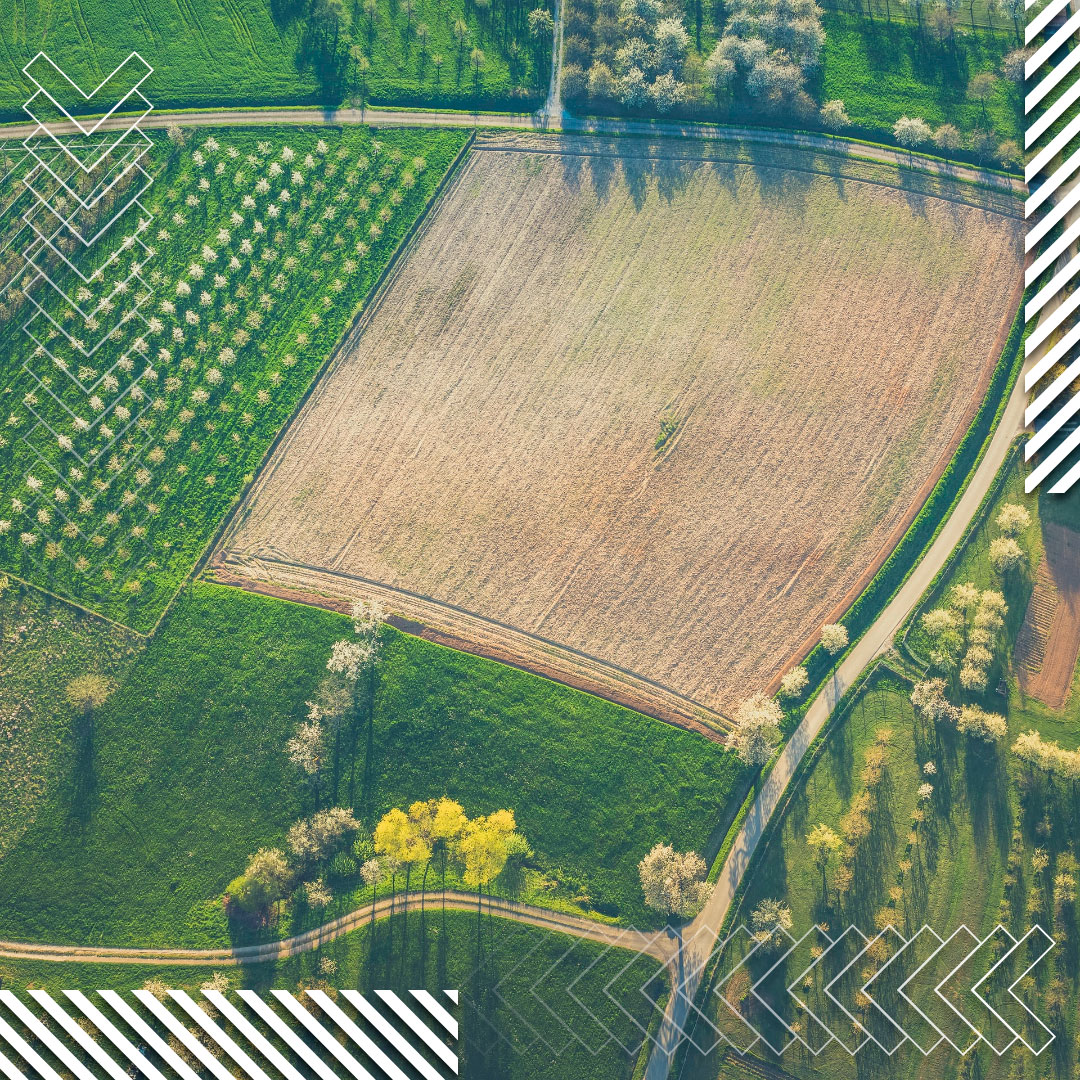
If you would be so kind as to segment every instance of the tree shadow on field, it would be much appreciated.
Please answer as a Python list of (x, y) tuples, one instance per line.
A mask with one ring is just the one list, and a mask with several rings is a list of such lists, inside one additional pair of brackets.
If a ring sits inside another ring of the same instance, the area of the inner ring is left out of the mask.
[(609, 199), (612, 189), (619, 184), (622, 160), (613, 154), (604, 153), (589, 158), (589, 169), (592, 181), (598, 199), (602, 204)]
[(998, 749), (972, 738), (966, 748), (964, 764), (966, 787), (974, 841), (977, 849), (982, 850), (995, 842), (1002, 862), (1007, 860), (1012, 831), (1012, 811), (1009, 799), (1007, 770)]
[(561, 165), (563, 174), (563, 182), (570, 193), (577, 194), (582, 190), (584, 179), (586, 160), (584, 156), (576, 154), (562, 154), (558, 159)]
[(98, 783), (96, 763), (95, 722), (93, 712), (77, 714), (72, 725), (72, 742), (73, 746), (72, 765), (68, 788), (68, 808), (71, 819), (84, 828), (89, 823)]
[(272, 19), (279, 28), (284, 28), (304, 14), (308, 6), (303, 0), (270, 0), (269, 6)]
[(640, 211), (644, 206), (648, 193), (648, 178), (651, 171), (651, 163), (643, 159), (627, 157), (623, 159), (623, 171), (626, 184), (636, 210)]
[(846, 805), (853, 796), (854, 749), (850, 723), (858, 715), (860, 719), (864, 718), (866, 705), (864, 695), (857, 706), (859, 713), (854, 710), (847, 723), (837, 725), (827, 739), (825, 752), (828, 759), (830, 776), (834, 784), (838, 798)]
[(901, 183), (901, 190), (913, 216), (925, 218), (928, 199), (927, 195), (916, 188), (909, 177), (903, 177)]
[(833, 182), (837, 197), (842, 201), (846, 201), (847, 196), (846, 187), (847, 178), (843, 172), (845, 162), (842, 157), (831, 155), (822, 155), (814, 160), (815, 166), (820, 168), (823, 174), (828, 176)]
[(801, 215), (805, 209), (806, 195), (814, 179), (814, 174), (764, 162), (755, 158), (751, 163), (757, 180), (761, 199), (765, 203), (784, 207)]
[(700, 167), (700, 163), (693, 161), (668, 159), (664, 161), (657, 162), (654, 171), (656, 176), (658, 192), (661, 198), (670, 203), (678, 196), (684, 194), (688, 188), (693, 177)]
[[(700, 161), (644, 154), (623, 154), (614, 150), (610, 153), (600, 153), (588, 156), (588, 171), (598, 199), (601, 203), (610, 198), (620, 182), (624, 183), (638, 211), (646, 204), (650, 187), (655, 184), (658, 195), (669, 203), (687, 191), (694, 173), (705, 164)], [(574, 170), (567, 169), (567, 181), (573, 175), (580, 175), (580, 161)]]
[(797, 835), (804, 835), (808, 830), (809, 824), (808, 820), (809, 808), (809, 794), (805, 784), (801, 784), (796, 792), (792, 797), (785, 812), (792, 827)]
[(781, 842), (770, 845), (763, 860), (756, 871), (739, 912), (740, 920), (749, 926), (752, 912), (762, 898), (786, 898), (788, 894), (786, 861), (782, 854), (786, 851), (794, 849), (796, 834), (785, 826), (780, 838)]
[(704, 164), (711, 170), (713, 176), (733, 199), (737, 197), (742, 177), (742, 171), (746, 167), (734, 162), (711, 161)]
[(342, 45), (339, 34), (319, 31), (309, 22), (305, 27), (295, 54), (295, 60), (299, 73), (313, 75), (318, 84), (317, 98), (320, 104), (328, 107), (337, 106), (344, 100), (349, 58), (348, 51)]

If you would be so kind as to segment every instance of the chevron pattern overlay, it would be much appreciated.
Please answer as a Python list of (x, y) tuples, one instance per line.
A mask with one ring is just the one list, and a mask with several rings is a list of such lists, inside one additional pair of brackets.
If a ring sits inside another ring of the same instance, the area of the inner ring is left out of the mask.
[(61, 1080), (66, 1074), (81, 1080), (144, 1078), (151, 1080), (199, 1080), (203, 1077), (228, 1080), (239, 1074), (253, 1080), (339, 1080), (446, 1080), (458, 1074), (458, 994), (452, 990), (434, 994), (422, 989), (399, 993), (383, 989), (368, 996), (353, 990), (329, 991), (309, 988), (302, 996), (277, 989), (264, 996), (248, 989), (229, 994), (205, 986), (198, 998), (181, 990), (159, 987), (126, 993), (104, 990), (92, 995), (73, 989), (56, 998), (40, 988), (21, 996), (0, 990), (0, 1075), (13, 1080)]
[[(508, 1055), (527, 1054), (553, 1065), (570, 1049), (636, 1060), (653, 1040), (669, 987), (683, 995), (700, 982), (710, 990), (690, 1003), (682, 1037), (703, 1055), (725, 1046), (740, 1054), (854, 1055), (870, 1046), (890, 1057), (898, 1052), (968, 1054), (984, 1043), (998, 1057), (1018, 1046), (1038, 1057), (1056, 1037), (1037, 1012), (1041, 963), (1055, 947), (1052, 937), (1037, 925), (1016, 936), (1000, 925), (983, 938), (964, 925), (944, 935), (925, 925), (909, 937), (892, 926), (867, 934), (853, 925), (835, 932), (818, 925), (797, 936), (784, 927), (756, 935), (743, 925), (713, 945), (705, 981), (673, 960), (658, 969), (655, 944), (670, 937), (664, 930), (642, 948), (641, 936), (630, 930), (600, 952), (574, 937), (554, 963), (545, 963), (539, 978), (519, 979), (532, 954), (521, 955), (504, 971), (481, 962), (460, 991), (333, 990), (324, 982), (301, 992), (228, 990), (228, 980), (214, 977), (197, 996), (154, 980), (135, 992), (69, 990), (56, 997), (38, 988), (21, 993), (0, 989), (0, 1077), (49, 1080), (142, 1077), (152, 1080), (246, 1077), (256, 1080), (440, 1080), (458, 1075), (460, 1056), (468, 1077), (498, 1076)], [(619, 959), (614, 967), (600, 963), (604, 957)]]
[[(90, 486), (91, 475), (116, 455), (116, 448), (134, 433), (151, 400), (144, 387), (154, 378), (146, 335), (150, 325), (141, 312), (152, 292), (141, 275), (155, 253), (145, 240), (152, 217), (140, 200), (152, 182), (142, 163), (153, 143), (138, 127), (152, 107), (139, 89), (153, 69), (134, 52), (90, 94), (78, 87), (42, 52), (22, 69), (34, 90), (23, 107), (38, 127), (20, 143), (0, 146), (4, 199), (0, 201), (0, 256), (18, 251), (22, 260), (7, 260), (0, 281), (0, 302), (15, 288), (27, 297), (29, 316), (23, 327), (31, 342), (22, 366), (34, 387), (22, 399), (34, 422), (20, 434), (32, 453), (26, 482), (35, 495), (35, 505), (16, 506), (30, 523), (61, 518), (77, 536), (76, 514), (102, 490)], [(126, 475), (103, 482), (129, 484), (140, 464), (136, 456), (125, 458)], [(51, 462), (58, 448), (72, 457), (72, 468), (63, 476)], [(104, 121), (120, 111), (129, 116), (122, 125), (105, 127)], [(77, 114), (89, 108), (103, 115), (93, 122), (80, 121)]]
[[(1039, 966), (1054, 948), (1053, 938), (1038, 925), (1016, 937), (1000, 925), (984, 938), (963, 926), (943, 936), (926, 925), (909, 937), (892, 926), (869, 934), (852, 925), (836, 933), (817, 925), (797, 937), (779, 926), (770, 934), (753, 933), (743, 924), (705, 953), (688, 950), (681, 955), (707, 955), (704, 973), (669, 961), (666, 976), (676, 994), (686, 995), (687, 1019), (679, 1038), (703, 1056), (726, 1046), (737, 1053), (853, 1055), (870, 1046), (891, 1056), (901, 1050), (926, 1056), (935, 1051), (965, 1056), (984, 1042), (998, 1057), (1017, 1045), (1040, 1056), (1054, 1040), (1054, 1033), (1035, 1011)], [(646, 1044), (654, 1043), (658, 1020), (666, 1008), (665, 972), (648, 959), (651, 950), (630, 952), (616, 977), (597, 978), (598, 959), (584, 965), (582, 943), (576, 943), (524, 993), (515, 986), (515, 970), (500, 973), (482, 995), (473, 979), (461, 996), (467, 1042), (539, 1055), (552, 1062), (573, 1045), (596, 1055), (607, 1046), (636, 1060)], [(698, 985), (710, 986), (706, 996), (693, 993)], [(652, 1012), (635, 1007), (645, 999)], [(677, 933), (669, 927), (657, 940)]]
[[(1027, 81), (1025, 148), (1031, 155), (1024, 174), (1030, 193), (1024, 208), (1030, 224), (1025, 243), (1030, 262), (1025, 274), (1026, 287), (1046, 279), (1026, 304), (1024, 315), (1030, 329), (1025, 344), (1025, 390), (1033, 395), (1025, 411), (1025, 424), (1035, 430), (1026, 443), (1026, 459), (1039, 458), (1025, 482), (1029, 493), (1053, 476), (1050, 493), (1061, 494), (1071, 489), (1080, 477), (1080, 461), (1069, 463), (1080, 444), (1080, 355), (1076, 347), (1080, 339), (1080, 292), (1075, 287), (1080, 264), (1080, 215), (1077, 208), (1080, 203), (1080, 115), (1070, 116), (1080, 96), (1080, 48), (1076, 47), (1080, 26), (1080, 12), (1070, 15), (1069, 0), (1050, 0), (1026, 22), (1026, 43), (1031, 54), (1024, 67)], [(1040, 6), (1041, 0), (1025, 0), (1029, 13)]]
[(742, 926), (714, 948), (712, 992), (722, 1007), (696, 1010), (696, 1022), (687, 1036), (703, 1054), (724, 1043), (743, 1054), (759, 1047), (778, 1055), (797, 1048), (816, 1057), (830, 1047), (852, 1056), (871, 1044), (890, 1057), (906, 1045), (924, 1056), (942, 1045), (963, 1056), (984, 1042), (998, 1057), (1018, 1043), (1038, 1056), (1053, 1042), (1054, 1034), (1032, 1009), (1019, 988), (1054, 947), (1053, 938), (1037, 925), (1018, 938), (999, 925), (983, 939), (963, 925), (944, 938), (926, 925), (908, 938), (892, 926), (868, 935), (853, 925), (835, 933), (817, 925), (798, 937), (780, 926), (764, 940)]

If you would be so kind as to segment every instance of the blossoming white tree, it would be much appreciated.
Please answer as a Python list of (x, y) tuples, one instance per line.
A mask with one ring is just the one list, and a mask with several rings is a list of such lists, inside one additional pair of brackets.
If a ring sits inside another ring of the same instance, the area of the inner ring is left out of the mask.
[(780, 738), (780, 724), (784, 716), (778, 704), (762, 693), (756, 693), (742, 703), (734, 714), (735, 728), (729, 740), (730, 747), (734, 749), (743, 763), (750, 766), (762, 766), (769, 760)]
[(784, 674), (781, 681), (779, 693), (781, 697), (787, 700), (793, 700), (801, 696), (805, 691), (809, 682), (808, 674), (805, 668), (801, 666), (796, 666)]
[(678, 853), (669, 845), (658, 842), (639, 863), (639, 874), (646, 905), (668, 917), (690, 918), (697, 913), (708, 897), (710, 889), (704, 878), (707, 868), (701, 856), (694, 852)]

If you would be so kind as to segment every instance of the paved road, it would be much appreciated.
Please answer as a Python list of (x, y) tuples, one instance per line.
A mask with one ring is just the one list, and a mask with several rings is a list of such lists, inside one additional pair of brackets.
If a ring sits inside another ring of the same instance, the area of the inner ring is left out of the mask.
[(891, 646), (894, 635), (963, 536), (1022, 427), (1026, 397), (1020, 377), (1009, 399), (1003, 417), (966, 491), (932, 545), (900, 590), (843, 660), (831, 680), (813, 702), (763, 784), (703, 910), (684, 931), (683, 969), (686, 973), (685, 994), (673, 994), (646, 1073), (646, 1080), (665, 1080), (688, 1013), (688, 1005), (697, 990), (703, 968), (749, 862), (767, 824), (803, 756), (832, 713), (841, 696), (870, 662)]
[[(372, 911), (370, 903), (303, 934), (279, 941), (255, 946), (219, 949), (81, 947), (17, 942), (0, 942), (0, 958), (57, 962), (75, 962), (172, 966), (231, 966), (276, 960), (310, 951), (371, 922)], [(484, 911), (514, 921), (644, 953), (667, 965), (676, 953), (675, 940), (665, 932), (649, 933), (612, 926), (579, 916), (523, 904), (512, 904), (497, 897), (483, 902)], [(476, 894), (447, 891), (446, 904), (447, 909), (477, 911)], [(442, 906), (442, 893), (427, 893), (426, 910), (432, 917)], [(375, 908), (376, 920), (391, 915), (391, 899), (378, 900)], [(408, 911), (419, 910), (422, 898), (416, 893), (410, 893)], [(399, 895), (394, 904), (394, 913), (404, 912), (403, 896)]]
[[(366, 123), (377, 126), (424, 126), (525, 129), (555, 133), (585, 133), (747, 141), (851, 155), (901, 166), (912, 165), (922, 170), (1021, 193), (1026, 190), (1022, 181), (966, 166), (954, 165), (890, 148), (843, 138), (746, 126), (728, 126), (671, 121), (642, 121), (570, 116), (561, 109), (561, 83), (554, 83), (546, 107), (537, 113), (510, 113), (424, 112), (375, 108), (312, 109), (308, 108), (222, 109), (183, 113), (152, 113), (140, 125), (145, 128), (164, 127), (174, 123), (189, 126), (280, 124), (338, 125)], [(0, 138), (26, 138), (37, 129), (36, 123), (0, 125)], [(114, 116), (102, 124), (102, 130), (124, 127), (128, 120)], [(55, 125), (56, 134), (65, 133), (63, 126)]]

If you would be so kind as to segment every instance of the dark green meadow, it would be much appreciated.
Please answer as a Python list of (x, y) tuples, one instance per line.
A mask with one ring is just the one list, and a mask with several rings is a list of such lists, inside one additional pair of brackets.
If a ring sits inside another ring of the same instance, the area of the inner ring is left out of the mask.
[[(185, 591), (154, 638), (139, 651), (109, 662), (119, 688), (95, 716), (90, 739), (77, 736), (76, 716), (60, 693), (31, 704), (24, 724), (49, 751), (33, 767), (40, 794), (29, 804), (8, 807), (4, 824), (13, 839), (0, 861), (0, 938), (79, 943), (220, 946), (230, 941), (230, 928), (219, 901), (225, 887), (259, 846), (282, 844), (288, 825), (315, 808), (315, 795), (286, 758), (283, 745), (303, 717), (333, 641), (352, 632), (343, 616), (199, 582)], [(510, 807), (535, 852), (523, 898), (649, 926), (656, 920), (641, 905), (636, 863), (660, 839), (710, 855), (742, 796), (742, 772), (733, 755), (707, 740), (557, 684), (386, 628), (371, 730), (364, 725), (338, 747), (321, 805), (351, 805), (368, 828), (389, 808), (448, 793), (472, 815)], [(115, 633), (98, 624), (91, 632), (61, 604), (44, 605), (34, 593), (11, 590), (2, 601), (4, 627), (31, 626), (26, 651), (9, 644), (5, 663), (23, 671), (22, 686), (59, 682), (78, 671), (103, 668)], [(326, 911), (287, 914), (260, 935), (286, 935), (364, 904), (370, 893), (354, 878), (335, 885), (335, 900)], [(97, 644), (57, 671), (34, 671), (45, 647), (63, 651), (90, 633)]]
[[(377, 0), (370, 13), (359, 0), (312, 4), (290, 0), (70, 0), (31, 0), (0, 12), (0, 118), (25, 119), (22, 108), (32, 89), (21, 68), (42, 49), (88, 94), (134, 50), (155, 69), (142, 91), (157, 109), (235, 106), (334, 105), (366, 95), (372, 102), (453, 107), (533, 107), (545, 96), (550, 69), (550, 38), (546, 55), (533, 49), (524, 24), (527, 8), (511, 0), (482, 7), (469, 0)], [(476, 79), (469, 65), (469, 52), (478, 46), (486, 57)], [(351, 49), (361, 49), (371, 65), (366, 83)], [(457, 19), (465, 22), (466, 34), (459, 40), (452, 32)]]

